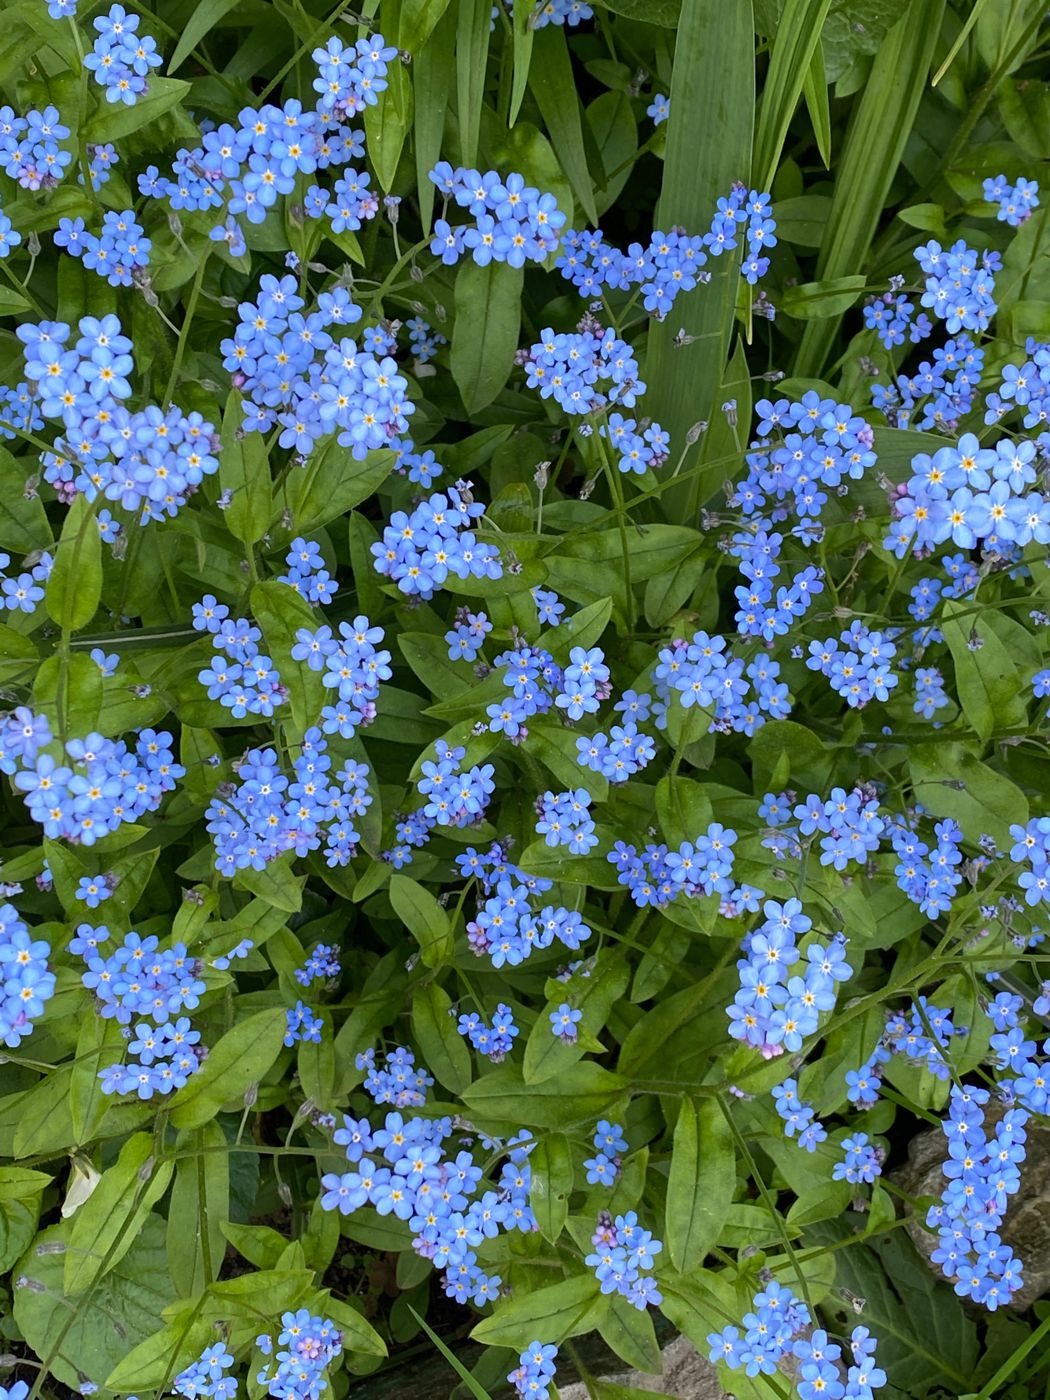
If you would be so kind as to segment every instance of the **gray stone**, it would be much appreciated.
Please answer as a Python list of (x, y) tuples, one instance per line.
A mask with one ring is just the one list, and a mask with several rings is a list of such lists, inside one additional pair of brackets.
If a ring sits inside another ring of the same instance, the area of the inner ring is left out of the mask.
[[(714, 1366), (683, 1336), (676, 1336), (662, 1351), (664, 1367), (662, 1377), (655, 1377), (642, 1372), (626, 1371), (601, 1377), (603, 1381), (678, 1400), (722, 1400), (725, 1395)], [(589, 1400), (589, 1392), (581, 1381), (558, 1388), (559, 1400)]]

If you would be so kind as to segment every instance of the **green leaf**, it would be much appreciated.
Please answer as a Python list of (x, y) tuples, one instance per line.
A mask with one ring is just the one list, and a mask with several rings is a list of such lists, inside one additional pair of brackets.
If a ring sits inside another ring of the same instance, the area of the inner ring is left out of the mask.
[(70, 1086), (70, 1108), (75, 1139), (80, 1144), (87, 1144), (94, 1136), (107, 1110), (108, 1100), (101, 1090), (99, 1075), (107, 1066), (123, 1061), (126, 1042), (116, 1021), (99, 1017), (91, 1007), (85, 1011), (78, 1036)]
[(14, 1319), (23, 1338), (36, 1356), (47, 1357), (55, 1380), (79, 1393), (82, 1374), (101, 1384), (134, 1348), (157, 1330), (157, 1319), (172, 1297), (165, 1261), (164, 1221), (151, 1213), (142, 1223), (123, 1258), (86, 1293), (73, 1298), (65, 1294), (62, 1275), (71, 1245), (76, 1218), (45, 1230), (16, 1266), (15, 1275), (22, 1284), (14, 1290)]
[(593, 1329), (597, 1319), (607, 1308), (607, 1302), (594, 1275), (589, 1273), (520, 1294), (499, 1303), (492, 1316), (482, 1319), (470, 1334), (473, 1339), (488, 1345), (509, 1347), (519, 1352), (537, 1337), (556, 1344)]
[(277, 503), (279, 519), (287, 510), (293, 523), (286, 533), (289, 539), (294, 534), (310, 535), (348, 512), (375, 493), (392, 471), (395, 459), (393, 452), (383, 449), (370, 451), (363, 460), (355, 459), (350, 449), (339, 445), (334, 436), (310, 456), (305, 467), (290, 470)]
[[(24, 1251), (34, 1236), (40, 1213), (40, 1200), (43, 1190), (50, 1180), (46, 1175), (19, 1168), (0, 1168), (0, 1270), (7, 1271)], [(19, 1174), (37, 1179), (33, 1182), (19, 1181)]]
[(414, 55), (425, 47), (426, 42), (448, 8), (449, 0), (396, 0), (396, 10), (398, 21), (398, 35), (397, 44), (400, 49)]
[[(583, 1056), (588, 1044), (604, 1026), (614, 1005), (625, 990), (629, 979), (629, 970), (625, 958), (615, 950), (603, 950), (587, 976), (575, 976), (567, 983), (558, 982), (552, 998), (538, 1017), (530, 1032), (523, 1059), (523, 1077), (528, 1084), (542, 1083), (562, 1074)], [(568, 1043), (554, 1034), (549, 1014), (565, 1001), (583, 1011), (577, 1042)]]
[(260, 1269), (272, 1269), (288, 1244), (287, 1238), (269, 1226), (238, 1224), (224, 1220), (221, 1224), (221, 1233), (246, 1260)]
[(253, 545), (266, 533), (272, 514), (271, 496), (272, 484), (264, 434), (256, 432), (245, 432), (242, 395), (235, 389), (228, 395), (221, 430), (219, 481), (224, 493), (230, 493), (229, 504), (225, 507), (224, 520), (231, 534), (246, 545)]
[(803, 284), (785, 288), (779, 303), (786, 314), (800, 320), (816, 320), (839, 316), (855, 303), (866, 287), (866, 277), (862, 274), (852, 274), (833, 279)]
[(386, 1345), (378, 1333), (355, 1307), (326, 1293), (322, 1312), (336, 1322), (343, 1334), (342, 1342), (345, 1351), (365, 1356), (384, 1357), (388, 1354)]
[(87, 145), (118, 141), (152, 122), (165, 113), (180, 105), (190, 91), (191, 83), (181, 80), (154, 76), (150, 78), (148, 93), (129, 106), (118, 103), (111, 104), (100, 98), (96, 112), (89, 118), (82, 132), (82, 141)]
[(182, 1297), (195, 1297), (215, 1278), (225, 1256), (226, 1242), (222, 1228), (229, 1211), (230, 1175), (226, 1136), (218, 1122), (212, 1121), (195, 1129), (181, 1131), (176, 1140), (176, 1152), (183, 1151), (188, 1154), (177, 1159), (168, 1215), (167, 1245), (168, 1267), (176, 1292)]
[(20, 293), (8, 287), (0, 287), (0, 316), (10, 316), (31, 310), (31, 303)]
[(504, 263), (491, 262), (484, 268), (469, 260), (460, 264), (455, 283), (455, 316), (450, 351), (450, 369), (467, 411), (473, 414), (490, 405), (506, 384), (518, 346), (523, 278), (523, 270)]
[(680, 1273), (690, 1273), (701, 1265), (707, 1253), (717, 1241), (728, 1215), (736, 1185), (735, 1154), (732, 1134), (716, 1099), (705, 1099), (698, 1104), (683, 1098), (675, 1129), (666, 1203), (666, 1235), (671, 1261)]
[(73, 652), (70, 656), (52, 655), (40, 664), (33, 689), (34, 708), (45, 715), (54, 730), (61, 734), (87, 734), (100, 725), (104, 694), (104, 683), (99, 667), (85, 652)]
[[(754, 30), (751, 1), (694, 0), (684, 7), (676, 33), (663, 182), (656, 220), (658, 228), (681, 226), (691, 231), (708, 228), (717, 196), (751, 168), (755, 96)], [(676, 303), (675, 314), (651, 327), (645, 366), (647, 383), (646, 411), (670, 433), (674, 455), (685, 450), (687, 430), (697, 421), (713, 422), (720, 410), (719, 393), (733, 326), (739, 281), (739, 252), (722, 256), (711, 266), (712, 282), (683, 295)], [(672, 488), (663, 498), (669, 520), (693, 520), (701, 500), (701, 487), (695, 478)], [(696, 465), (705, 449), (702, 440), (686, 452), (683, 472)], [(674, 344), (680, 328), (696, 340), (681, 347)], [(717, 139), (698, 139), (698, 133), (717, 133)]]
[(166, 1384), (188, 1364), (199, 1356), (214, 1335), (210, 1323), (201, 1319), (180, 1319), (167, 1324), (141, 1342), (123, 1357), (105, 1380), (106, 1389), (122, 1392), (160, 1391), (168, 1388)]
[(282, 1048), (287, 1021), (283, 1008), (272, 1008), (251, 1014), (226, 1033), (211, 1050), (204, 1064), (169, 1101), (171, 1123), (178, 1128), (198, 1127), (209, 1121), (226, 1103), (241, 1103), (250, 1084), (257, 1084), (272, 1066)]
[(530, 1172), (530, 1204), (544, 1239), (553, 1244), (558, 1240), (568, 1215), (568, 1203), (573, 1185), (573, 1172), (571, 1151), (566, 1137), (558, 1132), (543, 1136), (529, 1155)]
[(46, 586), (46, 607), (51, 620), (65, 632), (72, 632), (84, 626), (94, 615), (100, 602), (102, 583), (101, 540), (95, 520), (95, 512), (85, 496), (77, 494), (67, 513), (56, 552), (54, 566)]
[(143, 1132), (132, 1135), (124, 1145), (116, 1162), (106, 1170), (90, 1196), (74, 1215), (69, 1250), (65, 1253), (64, 1290), (67, 1295), (78, 1295), (114, 1268), (132, 1247), (149, 1214), (151, 1205), (163, 1195), (173, 1174), (172, 1162), (155, 1162), (155, 1145), (151, 1134)]
[(598, 1322), (598, 1331), (608, 1346), (631, 1368), (659, 1376), (663, 1369), (663, 1360), (653, 1321), (649, 1309), (638, 1310), (624, 1295), (614, 1294), (611, 1298), (608, 1316)]
[(455, 46), (460, 149), (460, 159), (463, 166), (470, 168), (476, 166), (491, 27), (491, 7), (488, 0), (459, 0), (457, 33)]
[(1026, 825), (1029, 814), (1028, 803), (1022, 791), (1011, 781), (982, 762), (959, 743), (931, 743), (910, 745), (908, 759), (908, 769), (917, 800), (937, 818), (950, 818), (960, 825), (968, 842), (974, 844), (982, 833), (990, 834), (1001, 849), (1010, 847), (1010, 824)]
[(235, 883), (237, 887), (248, 890), (273, 908), (289, 913), (296, 913), (302, 908), (302, 894), (305, 877), (294, 873), (293, 868), (294, 855), (285, 853), (258, 870), (248, 867), (237, 872)]
[(460, 1095), (471, 1081), (471, 1064), (469, 1051), (463, 1038), (459, 1033), (452, 1003), (446, 992), (433, 981), (415, 990), (412, 1000), (412, 1029), (421, 1052), (422, 1060), (438, 1081), (454, 1095)]
[[(848, 1299), (855, 1295), (865, 1299), (865, 1323), (879, 1339), (879, 1363), (891, 1375), (907, 1378), (908, 1388), (918, 1395), (937, 1387), (958, 1395), (971, 1384), (979, 1353), (975, 1326), (948, 1284), (936, 1278), (902, 1230), (868, 1241), (863, 1249), (836, 1250), (838, 1288), (824, 1304), (848, 1328), (855, 1325)], [(811, 1227), (806, 1237), (816, 1243), (837, 1244), (851, 1236), (857, 1216)]]
[(592, 179), (588, 167), (577, 84), (563, 27), (548, 25), (536, 31), (533, 42), (533, 59), (530, 70), (529, 86), (537, 102), (556, 154), (589, 221), (595, 225), (598, 220)]
[(630, 19), (637, 20), (673, 29), (678, 26), (683, 0), (599, 0), (600, 6)]
[(657, 815), (664, 838), (674, 848), (685, 842), (695, 842), (698, 836), (704, 833), (713, 820), (713, 811), (710, 800), (702, 784), (688, 777), (665, 775), (657, 785), (655, 797)]
[(628, 1082), (589, 1060), (568, 1068), (558, 1079), (530, 1085), (525, 1083), (519, 1067), (506, 1064), (474, 1082), (463, 1094), (463, 1101), (472, 1115), (487, 1122), (492, 1121), (540, 1129), (565, 1129), (580, 1124), (586, 1124), (606, 1115), (623, 1099)]
[[(912, 127), (925, 87), (944, 12), (944, 0), (929, 0), (929, 4), (909, 6), (879, 47), (867, 83), (851, 117), (843, 153), (838, 166), (831, 210), (817, 266), (817, 281), (828, 282), (857, 273), (864, 263)], [(818, 376), (837, 333), (837, 317), (831, 316), (807, 325), (796, 356), (794, 371), (799, 376)], [(835, 77), (825, 37), (825, 54), (831, 79)]]
[(169, 74), (174, 73), (212, 29), (232, 10), (237, 6), (240, 0), (199, 0), (181, 28), (181, 34), (167, 69)]
[(623, 92), (610, 91), (601, 94), (587, 106), (585, 115), (602, 161), (605, 174), (605, 187), (595, 195), (599, 215), (611, 207), (622, 192), (631, 176), (631, 167), (627, 163), (639, 148), (637, 126), (629, 97)]
[(987, 621), (965, 600), (945, 599), (942, 608), (942, 629), (954, 661), (958, 698), (964, 714), (979, 738), (986, 741), (997, 727), (1009, 730), (1025, 728), (1026, 709), (1018, 670), (1007, 648)]
[(790, 123), (815, 53), (819, 52), (821, 30), (833, 0), (786, 0), (772, 47), (772, 54), (761, 100), (752, 171), (758, 189), (765, 192), (771, 188)]
[(369, 159), (383, 192), (389, 192), (393, 185), (405, 140), (411, 127), (413, 111), (412, 88), (405, 65), (398, 59), (388, 66), (388, 86), (379, 94), (377, 103), (365, 107), (364, 120)]
[(400, 873), (390, 876), (390, 899), (396, 913), (415, 938), (420, 947), (422, 960), (425, 966), (435, 968), (448, 961), (453, 953), (453, 933), (447, 913), (433, 896), (416, 881)]

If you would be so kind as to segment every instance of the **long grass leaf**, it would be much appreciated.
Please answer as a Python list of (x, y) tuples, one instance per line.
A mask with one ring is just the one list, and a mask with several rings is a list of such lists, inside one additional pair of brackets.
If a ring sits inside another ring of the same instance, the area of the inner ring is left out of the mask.
[(814, 52), (819, 48), (821, 30), (833, 0), (787, 0), (773, 43), (771, 60), (763, 92), (755, 140), (753, 174), (758, 190), (768, 190), (772, 184), (789, 126), (810, 68)]
[[(839, 166), (831, 208), (818, 263), (816, 280), (827, 282), (862, 269), (911, 129), (927, 81), (946, 0), (926, 0), (921, 4), (913, 4), (890, 31), (876, 57), (864, 92), (851, 120)], [(795, 359), (794, 374), (800, 377), (818, 377), (838, 333), (839, 316), (808, 322)]]
[[(751, 0), (693, 0), (683, 6), (675, 44), (664, 174), (657, 218), (658, 227), (684, 226), (690, 233), (701, 233), (709, 226), (717, 198), (728, 193), (733, 181), (744, 179), (751, 168), (755, 96), (754, 30)], [(653, 325), (649, 335), (645, 378), (647, 383), (646, 410), (670, 432), (673, 460), (683, 451), (690, 426), (715, 414), (732, 331), (739, 280), (739, 250), (710, 262), (711, 282), (680, 297), (667, 320)], [(695, 474), (667, 493), (668, 520), (690, 522), (698, 507), (701, 486)], [(688, 449), (681, 470), (685, 472), (700, 460), (703, 439)], [(680, 329), (695, 339), (675, 345)]]
[(415, 95), (414, 146), (419, 204), (424, 233), (430, 233), (436, 190), (428, 175), (440, 157), (445, 118), (448, 104), (448, 74), (453, 61), (456, 27), (452, 13), (445, 12), (428, 41), (413, 63), (413, 82)]
[(822, 47), (819, 43), (814, 50), (805, 76), (803, 91), (818, 150), (825, 167), (830, 170), (831, 160), (831, 129), (830, 104)]
[(529, 85), (539, 107), (555, 152), (589, 221), (597, 224), (593, 184), (587, 162), (582, 115), (566, 39), (561, 27), (550, 25), (535, 31)]
[(457, 99), (461, 164), (469, 168), (474, 167), (477, 160), (491, 25), (491, 6), (488, 0), (459, 0), (456, 48)]
[(478, 1400), (491, 1400), (489, 1394), (462, 1364), (416, 1310), (409, 1304), (408, 1309), (431, 1341), (452, 1367), (470, 1392)]

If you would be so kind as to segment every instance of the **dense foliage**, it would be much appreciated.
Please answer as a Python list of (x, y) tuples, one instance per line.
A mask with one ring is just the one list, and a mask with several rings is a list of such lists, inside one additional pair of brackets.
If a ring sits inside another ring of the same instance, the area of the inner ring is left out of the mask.
[[(498, 0), (340, 0), (151, 0), (132, 11), (91, 0), (8, 0), (0, 65), (0, 504), (3, 860), (0, 923), (0, 1400), (98, 1394), (302, 1400), (372, 1391), (371, 1373), (427, 1351), (460, 1373), (459, 1395), (553, 1398), (559, 1374), (588, 1374), (576, 1340), (593, 1333), (627, 1366), (659, 1373), (658, 1315), (697, 1344), (738, 1397), (1044, 1396), (1050, 1260), (1038, 1240), (1050, 1099), (1050, 973), (1041, 947), (1050, 880), (1046, 699), (1050, 692), (1050, 229), (1046, 6), (1027, 0)], [(587, 1378), (596, 1400), (636, 1395)]]

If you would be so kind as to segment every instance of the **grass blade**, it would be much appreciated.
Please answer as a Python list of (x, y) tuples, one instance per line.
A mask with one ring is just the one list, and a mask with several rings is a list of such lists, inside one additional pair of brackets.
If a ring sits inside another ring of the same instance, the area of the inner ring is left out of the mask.
[(416, 1310), (408, 1303), (408, 1309), (431, 1341), (452, 1367), (470, 1392), (478, 1400), (491, 1400), (489, 1394), (462, 1364)]
[(755, 142), (753, 177), (759, 190), (768, 190), (772, 184), (789, 126), (811, 67), (813, 53), (819, 50), (821, 31), (832, 0), (787, 0), (773, 44), (772, 55), (763, 93)]
[(491, 7), (489, 0), (460, 0), (458, 18), (456, 51), (457, 97), (461, 164), (469, 168), (475, 167), (477, 159), (490, 35)]
[[(728, 193), (733, 181), (745, 178), (751, 168), (755, 94), (754, 33), (751, 0), (695, 0), (684, 6), (676, 38), (664, 173), (657, 223), (662, 230), (679, 224), (695, 235), (708, 228), (718, 197)], [(734, 320), (739, 277), (739, 251), (711, 261), (712, 282), (680, 297), (667, 320), (651, 324), (646, 365), (646, 410), (670, 432), (674, 459), (685, 447), (688, 428), (698, 420), (710, 420), (718, 413), (718, 398)], [(691, 523), (700, 501), (700, 482), (695, 476), (667, 492), (667, 519)], [(686, 471), (700, 460), (703, 439), (688, 451), (681, 470)], [(674, 342), (680, 327), (696, 339), (678, 348)]]
[(450, 13), (446, 12), (441, 18), (427, 43), (416, 56), (413, 66), (413, 83), (415, 96), (414, 141), (418, 194), (422, 224), (425, 233), (430, 233), (436, 190), (427, 175), (439, 159), (448, 100), (448, 75), (452, 65), (456, 34), (456, 27)]
[(523, 100), (529, 75), (533, 45), (534, 30), (529, 21), (534, 8), (533, 0), (514, 0), (513, 15), (513, 77), (507, 123), (510, 128), (514, 126)]
[(582, 117), (567, 42), (560, 26), (550, 25), (536, 31), (533, 42), (533, 61), (530, 72), (529, 85), (537, 102), (556, 154), (589, 221), (595, 225), (598, 221), (592, 181), (586, 158)]
[[(945, 0), (930, 0), (924, 4), (911, 6), (887, 36), (876, 57), (864, 92), (856, 109), (846, 139), (817, 270), (817, 281), (827, 281), (861, 271), (914, 121), (928, 75), (945, 7)], [(818, 377), (838, 332), (838, 316), (808, 323), (795, 359), (794, 374), (799, 377)]]
[(825, 168), (830, 169), (831, 161), (831, 128), (830, 105), (822, 47), (819, 43), (814, 49), (804, 82), (803, 90), (818, 149)]

